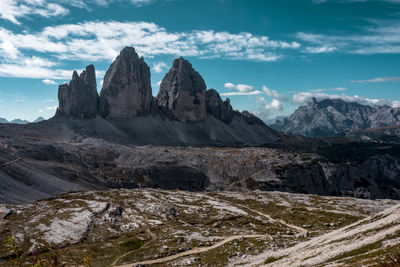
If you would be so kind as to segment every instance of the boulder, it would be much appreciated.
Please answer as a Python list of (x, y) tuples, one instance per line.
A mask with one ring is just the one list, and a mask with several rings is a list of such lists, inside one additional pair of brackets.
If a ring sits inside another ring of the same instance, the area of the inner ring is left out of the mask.
[(72, 77), (72, 79), (69, 84), (65, 83), (65, 84), (59, 86), (58, 95), (59, 102), (59, 106), (57, 110), (57, 115), (64, 115), (73, 117), (78, 118), (91, 118), (96, 117), (98, 108), (98, 97), (96, 79), (95, 70), (93, 65), (87, 66), (85, 72), (84, 70), (79, 77), (78, 74), (75, 70)]
[(104, 78), (103, 87), (100, 94), (99, 112), (104, 118), (111, 119), (123, 119), (146, 115), (151, 111), (152, 91), (150, 77), (150, 69), (141, 56), (141, 59), (132, 47), (125, 47), (120, 53), (120, 54), (111, 65)]
[(173, 65), (162, 81), (161, 83), (159, 92), (156, 99), (158, 105), (164, 113), (168, 114), (174, 119), (181, 121), (195, 121), (204, 120), (206, 116), (206, 85), (200, 74), (194, 70), (190, 62), (181, 57), (174, 60)]

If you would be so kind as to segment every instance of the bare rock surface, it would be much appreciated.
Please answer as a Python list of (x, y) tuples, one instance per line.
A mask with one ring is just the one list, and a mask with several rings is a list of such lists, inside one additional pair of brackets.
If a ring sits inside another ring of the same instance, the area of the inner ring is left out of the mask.
[(123, 119), (135, 117), (141, 115), (145, 115), (150, 112), (152, 99), (152, 93), (150, 77), (150, 70), (143, 58), (139, 58), (133, 47), (126, 47), (121, 52), (114, 62), (112, 63), (105, 76), (103, 86), (100, 95), (99, 111), (102, 116), (109, 119)]
[(173, 118), (182, 121), (196, 121), (203, 120), (206, 116), (206, 85), (200, 74), (194, 70), (190, 62), (181, 57), (173, 61), (172, 67), (161, 82), (159, 92), (157, 96), (157, 104), (166, 112), (171, 114)]
[(64, 84), (59, 86), (58, 96), (59, 102), (59, 106), (57, 112), (58, 115), (64, 115), (73, 117), (78, 118), (91, 118), (96, 117), (98, 108), (98, 97), (95, 70), (93, 65), (89, 65), (80, 75), (75, 71), (69, 84)]

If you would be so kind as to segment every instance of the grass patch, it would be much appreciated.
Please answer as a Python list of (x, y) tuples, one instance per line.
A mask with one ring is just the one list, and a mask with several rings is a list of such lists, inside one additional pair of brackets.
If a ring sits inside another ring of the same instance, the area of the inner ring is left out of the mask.
[(369, 252), (380, 247), (382, 243), (382, 240), (375, 242), (364, 246), (357, 249), (352, 250), (339, 255), (335, 257), (330, 260), (332, 262), (337, 261), (343, 259), (355, 257)]
[(280, 259), (275, 257), (274, 257), (271, 257), (267, 258), (264, 262), (264, 264), (268, 264), (276, 261)]
[(121, 244), (124, 249), (131, 250), (136, 250), (142, 247), (145, 243), (146, 242), (142, 240), (137, 238), (136, 238), (129, 240)]

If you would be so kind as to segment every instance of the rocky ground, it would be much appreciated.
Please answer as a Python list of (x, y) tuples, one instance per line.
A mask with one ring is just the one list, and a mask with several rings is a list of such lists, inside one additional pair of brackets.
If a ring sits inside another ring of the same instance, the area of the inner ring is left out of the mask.
[[(274, 266), (361, 266), (353, 263), (377, 263), (387, 260), (386, 256), (393, 249), (399, 249), (400, 228), (398, 224), (400, 217), (399, 201), (390, 200), (367, 200), (274, 192), (217, 192), (209, 193), (137, 189), (135, 190), (121, 189), (117, 190), (82, 192), (71, 193), (25, 205), (1, 205), (0, 210), (0, 241), (13, 236), (20, 254), (19, 262), (23, 264), (33, 263), (39, 258), (44, 259), (56, 256), (59, 261), (72, 265), (81, 264), (83, 259), (88, 259), (93, 266), (232, 266), (261, 265), (269, 262)], [(5, 242), (0, 245), (1, 264), (6, 264), (13, 256)]]
[(351, 139), (358, 140), (365, 142), (387, 143), (400, 144), (400, 126), (395, 126), (382, 127), (367, 129), (353, 132), (349, 132), (345, 134), (346, 137)]
[(383, 146), (379, 144), (337, 144), (320, 150), (315, 153), (289, 150), (285, 148), (259, 147), (232, 148), (222, 147), (207, 147), (203, 148), (187, 147), (144, 146), (124, 145), (113, 143), (100, 139), (68, 134), (71, 138), (66, 141), (62, 139), (62, 134), (50, 139), (35, 135), (35, 131), (31, 131), (29, 136), (3, 136), (0, 140), (0, 176), (2, 183), (0, 190), (0, 203), (21, 204), (72, 191), (112, 188), (149, 188), (176, 189), (193, 191), (246, 190), (273, 190), (323, 195), (348, 196), (366, 198), (400, 198), (399, 189), (400, 150), (395, 146)]

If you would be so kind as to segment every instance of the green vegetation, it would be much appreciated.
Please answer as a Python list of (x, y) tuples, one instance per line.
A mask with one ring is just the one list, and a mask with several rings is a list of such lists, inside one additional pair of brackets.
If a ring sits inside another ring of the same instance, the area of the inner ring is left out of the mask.
[(129, 250), (136, 250), (140, 248), (144, 245), (145, 242), (143, 240), (136, 238), (133, 239), (128, 241), (127, 241), (122, 244), (122, 248), (123, 247)]
[(264, 264), (268, 264), (276, 261), (280, 259), (275, 257), (274, 257), (271, 257), (267, 258), (264, 262)]

